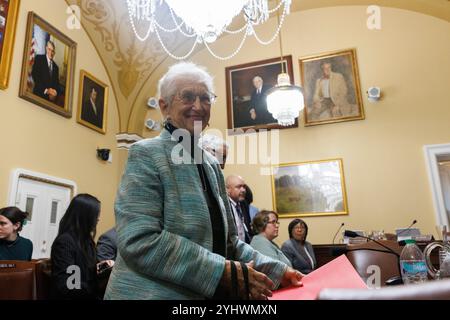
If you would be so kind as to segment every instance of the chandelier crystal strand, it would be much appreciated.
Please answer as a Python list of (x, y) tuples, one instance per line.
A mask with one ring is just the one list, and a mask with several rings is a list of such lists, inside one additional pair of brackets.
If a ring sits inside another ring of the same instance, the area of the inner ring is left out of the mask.
[(279, 34), (283, 24), (288, 11), (285, 6), (283, 12), (283, 13), (278, 24), (278, 27), (272, 38), (267, 41), (261, 40), (257, 34), (255, 30), (254, 32), (254, 36), (257, 41), (261, 44), (264, 45), (268, 45), (272, 43), (277, 37)]
[[(137, 38), (142, 42), (147, 40), (149, 36), (152, 31), (152, 25), (154, 20), (155, 4), (156, 0), (127, 0), (127, 4), (130, 22), (133, 30)], [(150, 22), (150, 24), (146, 34), (144, 37), (140, 36), (138, 32), (134, 21), (135, 19), (139, 20), (145, 20)]]
[[(193, 37), (197, 35), (193, 32), (191, 34), (185, 33), (182, 29), (183, 24), (189, 32), (189, 27), (187, 26), (183, 20), (181, 24), (179, 24), (176, 20), (175, 15), (172, 8), (170, 6), (169, 8), (171, 15), (172, 19), (174, 23), (177, 27), (177, 30), (181, 32), (180, 33), (187, 37)], [(165, 30), (164, 30), (164, 31), (168, 32)]]
[(174, 59), (179, 60), (183, 60), (190, 56), (195, 49), (195, 48), (197, 45), (198, 41), (194, 41), (194, 44), (190, 51), (185, 55), (183, 56), (177, 56), (171, 53), (164, 44), (157, 29), (155, 29), (155, 32), (160, 43), (162, 47), (167, 54)]
[[(260, 44), (265, 45), (271, 44), (279, 34), (285, 17), (288, 13), (292, 0), (279, 0), (274, 8), (269, 9), (269, 0), (198, 0), (194, 1), (178, 0), (126, 0), (130, 20), (133, 31), (140, 41), (146, 41), (149, 37), (151, 32), (155, 32), (165, 52), (174, 59), (184, 59), (194, 52), (196, 46), (195, 43), (187, 55), (179, 56), (172, 54), (162, 40), (160, 32), (170, 33), (179, 32), (183, 37), (194, 38), (197, 43), (204, 43), (208, 51), (217, 59), (226, 60), (235, 56), (241, 49), (248, 36), (253, 35)], [(221, 34), (236, 34), (244, 32), (243, 38), (236, 50), (228, 56), (220, 56), (214, 52), (208, 44), (216, 41)], [(256, 33), (254, 27), (268, 21), (271, 13), (279, 11), (284, 4), (281, 18), (274, 34), (268, 41), (264, 41)], [(157, 21), (157, 12), (162, 8), (164, 2), (174, 24), (174, 28), (166, 28)], [(245, 20), (244, 26), (235, 30), (229, 30), (228, 26), (234, 18), (242, 13)], [(137, 29), (138, 23), (146, 21), (150, 23), (149, 27), (144, 37), (139, 34)], [(203, 19), (198, 19), (199, 15)]]
[(204, 43), (206, 48), (207, 48), (211, 55), (217, 59), (224, 61), (232, 58), (240, 51), (248, 35), (247, 31), (246, 33), (245, 31), (244, 36), (240, 44), (236, 50), (231, 54), (227, 56), (223, 57), (224, 56), (220, 56), (213, 52), (212, 50), (206, 42)]

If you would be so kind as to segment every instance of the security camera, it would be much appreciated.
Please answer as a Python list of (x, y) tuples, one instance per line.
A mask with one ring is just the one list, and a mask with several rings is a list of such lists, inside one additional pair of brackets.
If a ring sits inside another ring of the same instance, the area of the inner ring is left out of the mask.
[(102, 160), (104, 161), (108, 161), (110, 155), (110, 151), (112, 151), (109, 149), (97, 149), (97, 157)]
[(367, 92), (369, 102), (375, 102), (379, 101), (379, 100), (381, 96), (381, 89), (378, 87), (370, 87)]
[(152, 97), (148, 99), (147, 103), (148, 107), (155, 109), (158, 108), (158, 99), (154, 98), (156, 97)]

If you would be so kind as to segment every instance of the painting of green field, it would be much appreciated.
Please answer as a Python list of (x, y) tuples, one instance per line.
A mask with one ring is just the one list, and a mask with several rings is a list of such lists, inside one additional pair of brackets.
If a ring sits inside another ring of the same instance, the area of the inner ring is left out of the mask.
[(275, 210), (280, 214), (344, 214), (347, 212), (341, 162), (339, 159), (330, 161), (322, 161), (311, 163), (302, 163), (291, 165), (283, 165), (276, 168), (273, 178)]

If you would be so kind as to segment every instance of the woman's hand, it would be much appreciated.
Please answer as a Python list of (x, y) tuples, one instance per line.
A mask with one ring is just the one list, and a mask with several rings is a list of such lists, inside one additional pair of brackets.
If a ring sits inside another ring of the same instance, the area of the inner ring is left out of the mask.
[[(246, 264), (248, 275), (248, 293), (246, 283), (244, 276), (244, 271), (240, 262), (226, 260), (225, 269), (220, 284), (230, 298), (236, 298), (258, 300), (265, 300), (272, 295), (271, 290), (273, 286), (273, 282), (264, 274), (255, 270), (253, 261)], [(231, 264), (234, 264), (236, 271), (236, 283), (232, 284), (232, 268)], [(234, 297), (233, 295), (235, 291), (235, 288), (239, 297)], [(233, 287), (237, 286), (237, 288)]]
[(103, 270), (108, 269), (114, 266), (115, 261), (113, 260), (104, 260), (98, 263), (97, 264), (97, 274), (98, 274), (103, 271)]
[(299, 286), (297, 287), (303, 286), (301, 279), (305, 276), (302, 273), (290, 267), (288, 267), (287, 271), (284, 273), (283, 278), (281, 282), (281, 286), (284, 287), (295, 286)]

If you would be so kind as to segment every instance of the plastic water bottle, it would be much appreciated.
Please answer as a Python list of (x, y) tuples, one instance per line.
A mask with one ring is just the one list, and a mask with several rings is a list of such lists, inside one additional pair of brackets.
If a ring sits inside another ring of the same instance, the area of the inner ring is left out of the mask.
[(400, 263), (403, 282), (405, 284), (418, 283), (427, 281), (427, 268), (425, 259), (423, 254), (419, 248), (415, 243), (415, 240), (405, 240), (406, 244), (401, 253), (400, 258)]

